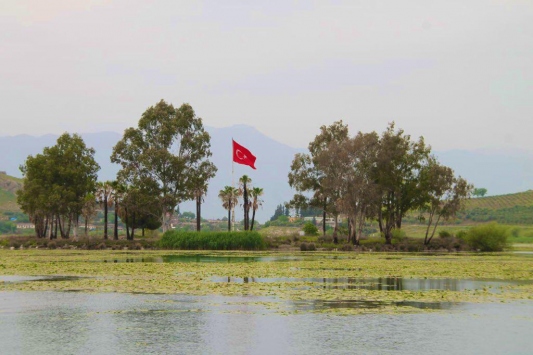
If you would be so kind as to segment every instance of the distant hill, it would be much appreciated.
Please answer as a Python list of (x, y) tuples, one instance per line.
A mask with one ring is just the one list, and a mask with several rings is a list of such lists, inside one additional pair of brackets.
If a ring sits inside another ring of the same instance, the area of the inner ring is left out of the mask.
[[(210, 181), (208, 193), (202, 206), (202, 216), (209, 219), (214, 218), (221, 218), (227, 215), (218, 198), (218, 192), (226, 185), (238, 184), (238, 178), (245, 174), (251, 178), (254, 186), (264, 188), (263, 207), (258, 210), (256, 216), (257, 221), (264, 222), (268, 220), (278, 204), (289, 200), (293, 194), (287, 182), (287, 177), (291, 161), (296, 153), (302, 151), (276, 141), (266, 136), (251, 126), (243, 125), (237, 125), (231, 127), (219, 128), (205, 127), (211, 136), (211, 148), (213, 155), (211, 159), (217, 167), (218, 171), (215, 178)], [(24, 135), (9, 137), (0, 137), (0, 152), (9, 152), (0, 154), (0, 170), (5, 170), (11, 175), (22, 177), (19, 167), (25, 161), (28, 156), (41, 153), (44, 147), (51, 146), (56, 143), (58, 135), (48, 135), (37, 137)], [(122, 135), (115, 132), (101, 132), (95, 133), (81, 134), (87, 146), (95, 148), (95, 158), (101, 168), (98, 174), (101, 181), (114, 179), (120, 167), (110, 162), (110, 156), (114, 145), (121, 139)], [(249, 149), (257, 157), (256, 170), (237, 164), (232, 165), (232, 138)], [(195, 211), (195, 205), (191, 202), (185, 202), (180, 205), (180, 211)], [(242, 213), (236, 212), (237, 221), (241, 219)]]
[(466, 205), (466, 209), (469, 210), (476, 208), (480, 208), (493, 210), (516, 207), (528, 207), (533, 206), (533, 190), (529, 190), (524, 192), (518, 193), (501, 195), (477, 198), (473, 198), (469, 200)]
[(7, 211), (21, 211), (16, 201), (16, 191), (22, 187), (22, 180), (18, 178), (13, 177), (0, 172), (0, 212)]
[[(246, 174), (253, 180), (253, 185), (264, 188), (263, 207), (257, 213), (257, 221), (266, 222), (273, 214), (277, 205), (289, 200), (293, 194), (288, 184), (288, 174), (291, 162), (295, 154), (307, 150), (294, 148), (274, 140), (248, 125), (237, 125), (221, 128), (205, 127), (211, 136), (212, 160), (218, 168), (217, 176), (210, 181), (209, 189), (202, 208), (204, 218), (221, 218), (227, 215), (218, 198), (218, 192), (226, 185), (237, 184), (240, 176)], [(453, 150), (449, 151), (433, 152), (442, 163), (453, 168), (457, 175), (461, 175), (477, 187), (487, 188), (489, 195), (502, 195), (533, 189), (533, 157), (522, 151), (471, 151)], [(25, 135), (8, 137), (0, 137), (0, 171), (6, 171), (9, 176), (22, 177), (19, 168), (29, 155), (41, 153), (44, 147), (55, 145), (58, 135), (47, 135), (36, 137)], [(99, 180), (113, 180), (119, 168), (116, 164), (112, 164), (109, 159), (114, 145), (121, 139), (122, 135), (116, 132), (81, 133), (86, 144), (96, 150), (96, 160), (100, 165)], [(232, 167), (231, 142), (232, 138), (249, 149), (257, 158), (257, 170), (236, 164)], [(194, 203), (186, 202), (180, 205), (180, 211), (195, 211)], [(238, 212), (237, 219), (241, 219), (242, 213)]]
[(488, 222), (493, 221), (504, 224), (514, 224), (533, 225), (533, 189), (520, 193), (502, 195), (471, 199), (467, 202), (465, 210), (458, 214), (458, 218), (465, 222)]

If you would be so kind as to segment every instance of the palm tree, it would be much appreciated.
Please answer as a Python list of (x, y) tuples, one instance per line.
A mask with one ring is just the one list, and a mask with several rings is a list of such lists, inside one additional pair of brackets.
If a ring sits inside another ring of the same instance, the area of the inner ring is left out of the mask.
[(204, 188), (198, 188), (194, 190), (194, 195), (196, 203), (196, 229), (199, 233), (201, 230), (201, 205), (204, 200), (203, 197), (206, 192)]
[(97, 182), (96, 198), (99, 204), (104, 207), (104, 239), (108, 239), (108, 208), (113, 204), (112, 193), (112, 184), (109, 180), (104, 182)]
[(247, 175), (243, 175), (239, 180), (240, 188), (239, 190), (243, 197), (244, 220), (244, 230), (249, 230), (249, 210), (251, 206), (251, 204), (249, 200), (249, 188), (252, 180)]
[(251, 226), (250, 230), (253, 230), (254, 223), (256, 211), (262, 205), (263, 201), (258, 198), (263, 195), (263, 188), (255, 187), (250, 191), (251, 198), (252, 197), (253, 198), (252, 203), (252, 207), (253, 211), (252, 216)]
[(125, 192), (125, 186), (117, 180), (113, 180), (111, 183), (111, 189), (112, 201), (114, 205), (114, 228), (113, 239), (118, 241), (118, 221), (119, 205), (123, 196)]
[(238, 203), (238, 199), (240, 195), (239, 189), (234, 188), (231, 186), (225, 186), (223, 190), (220, 190), (218, 197), (222, 200), (222, 204), (224, 208), (228, 210), (228, 231), (231, 231), (231, 211), (234, 206)]

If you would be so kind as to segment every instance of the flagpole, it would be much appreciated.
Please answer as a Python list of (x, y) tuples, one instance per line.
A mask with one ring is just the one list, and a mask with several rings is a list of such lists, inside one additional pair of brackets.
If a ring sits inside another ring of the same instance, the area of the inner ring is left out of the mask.
[[(232, 139), (232, 145), (231, 149), (232, 149), (231, 155), (232, 165), (232, 195), (233, 193), (235, 188), (234, 185), (234, 168), (233, 149), (233, 136)], [(232, 200), (232, 213), (231, 230), (235, 231), (235, 207)], [(233, 195), (232, 198), (233, 200)]]

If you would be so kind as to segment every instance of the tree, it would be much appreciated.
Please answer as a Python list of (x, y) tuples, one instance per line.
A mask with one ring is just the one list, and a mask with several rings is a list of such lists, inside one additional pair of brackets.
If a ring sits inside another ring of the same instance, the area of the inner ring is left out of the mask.
[(239, 192), (242, 197), (243, 195), (243, 200), (244, 220), (243, 222), (244, 226), (244, 230), (249, 230), (249, 211), (251, 207), (251, 202), (249, 198), (249, 188), (252, 181), (247, 175), (243, 175), (239, 180)]
[(431, 147), (426, 146), (422, 137), (417, 141), (412, 141), (410, 135), (405, 135), (403, 130), (395, 131), (395, 125), (393, 121), (382, 135), (379, 141), (379, 147), (377, 151), (373, 180), (378, 184), (379, 192), (381, 199), (381, 207), (378, 211), (378, 220), (380, 231), (384, 235), (387, 245), (392, 243), (392, 230), (401, 228), (402, 219), (409, 210), (415, 210), (424, 204), (424, 195), (420, 188), (420, 172), (428, 162)]
[(282, 204), (279, 204), (276, 208), (276, 209), (273, 216), (270, 219), (270, 221), (275, 221), (276, 219), (284, 214), (283, 211), (284, 208)]
[(304, 224), (303, 229), (305, 235), (308, 236), (314, 236), (318, 234), (318, 230), (316, 226), (311, 222), (308, 222)]
[(252, 201), (252, 210), (253, 210), (250, 230), (253, 230), (255, 218), (255, 216), (257, 209), (261, 206), (263, 201), (259, 198), (263, 195), (263, 188), (255, 187), (250, 191), (250, 194), (253, 200)]
[(485, 188), (475, 188), (472, 193), (473, 196), (478, 197), (484, 197), (486, 195), (487, 191), (487, 189)]
[(86, 237), (88, 234), (88, 225), (89, 221), (97, 215), (97, 203), (94, 194), (90, 194), (86, 195), (84, 204), (82, 210), (82, 216), (84, 217), (85, 221), (85, 226), (84, 231)]
[(228, 211), (228, 231), (231, 231), (231, 216), (232, 210), (238, 203), (240, 195), (240, 190), (231, 186), (225, 186), (223, 190), (220, 190), (218, 197), (221, 199), (223, 207)]
[(160, 218), (164, 231), (169, 230), (168, 219), (181, 201), (192, 199), (194, 195), (194, 186), (191, 177), (198, 173), (197, 168), (211, 156), (210, 145), (210, 136), (204, 129), (201, 118), (196, 117), (193, 109), (188, 103), (176, 108), (162, 100), (154, 106), (148, 108), (143, 114), (138, 123), (138, 128), (130, 128), (125, 131), (122, 139), (114, 147), (111, 161), (122, 166), (119, 176), (125, 181), (131, 183), (142, 180), (149, 180), (158, 187), (156, 193), (158, 197), (160, 208), (162, 212)]
[(334, 191), (336, 197), (334, 201), (337, 211), (345, 214), (348, 219), (348, 238), (354, 245), (358, 245), (363, 231), (365, 220), (374, 216), (379, 198), (376, 185), (372, 176), (376, 161), (376, 157), (379, 144), (379, 137), (375, 132), (364, 134), (360, 132), (354, 137), (340, 142), (332, 141), (327, 149), (322, 151), (318, 158), (318, 162), (321, 166), (334, 165), (336, 167), (323, 168), (329, 172), (322, 181), (325, 190)]
[[(338, 121), (329, 126), (320, 126), (320, 132), (308, 146), (309, 154), (304, 154), (300, 153), (296, 154), (291, 165), (291, 170), (288, 176), (289, 180), (289, 185), (297, 191), (293, 198), (289, 203), (293, 208), (321, 208), (323, 215), (323, 233), (325, 236), (326, 228), (326, 217), (327, 213), (332, 213), (337, 221), (338, 214), (334, 202), (337, 196), (337, 189), (327, 189), (323, 186), (322, 181), (329, 172), (319, 165), (317, 160), (319, 155), (325, 150), (327, 150), (332, 141), (341, 142), (348, 138), (348, 127), (342, 121)], [(312, 194), (308, 198), (307, 194)]]
[(111, 181), (106, 181), (97, 183), (96, 198), (97, 202), (104, 208), (104, 239), (107, 240), (108, 238), (108, 208), (112, 206), (114, 202), (113, 201), (113, 185)]
[(120, 207), (121, 202), (125, 192), (126, 188), (121, 182), (117, 180), (113, 180), (111, 183), (111, 188), (112, 190), (111, 195), (114, 205), (114, 226), (113, 239), (118, 241), (118, 219)]
[(55, 146), (44, 148), (43, 153), (34, 157), (29, 156), (21, 169), (24, 176), (24, 186), (18, 193), (17, 200), (24, 212), (30, 215), (36, 225), (36, 232), (39, 237), (44, 237), (48, 231), (49, 238), (55, 237), (58, 233), (53, 231), (53, 227), (58, 228), (63, 238), (68, 238), (73, 224), (74, 226), (74, 237), (77, 237), (77, 231), (79, 220), (87, 195), (95, 191), (96, 177), (99, 166), (94, 159), (94, 148), (87, 148), (81, 137), (76, 134), (71, 135), (65, 133), (58, 138)]
[(185, 219), (195, 219), (196, 217), (196, 215), (192, 212), (186, 211), (181, 214), (181, 217)]
[[(431, 158), (428, 166), (423, 169), (421, 175), (423, 187), (427, 194), (427, 202), (421, 207), (421, 221), (426, 218), (424, 214), (427, 216), (427, 226), (424, 240), (424, 244), (428, 245), (434, 237), (437, 227), (441, 219), (445, 221), (455, 217), (462, 208), (465, 200), (470, 196), (473, 187), (466, 182), (463, 178), (454, 176), (454, 172), (451, 168), (441, 165), (433, 158)], [(432, 226), (433, 228), (431, 235), (428, 235)]]
[(154, 185), (139, 183), (140, 184), (128, 186), (123, 196), (119, 213), (121, 219), (126, 225), (126, 235), (128, 240), (134, 240), (135, 230), (141, 228), (144, 237), (144, 229), (154, 230), (161, 227), (161, 206), (155, 192), (157, 186)]

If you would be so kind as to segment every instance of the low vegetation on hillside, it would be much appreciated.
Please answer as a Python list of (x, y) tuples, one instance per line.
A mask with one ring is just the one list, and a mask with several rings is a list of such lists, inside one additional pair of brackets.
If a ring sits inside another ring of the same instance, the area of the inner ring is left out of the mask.
[(20, 208), (16, 202), (16, 191), (22, 187), (22, 180), (5, 174), (0, 172), (0, 211), (20, 211)]

